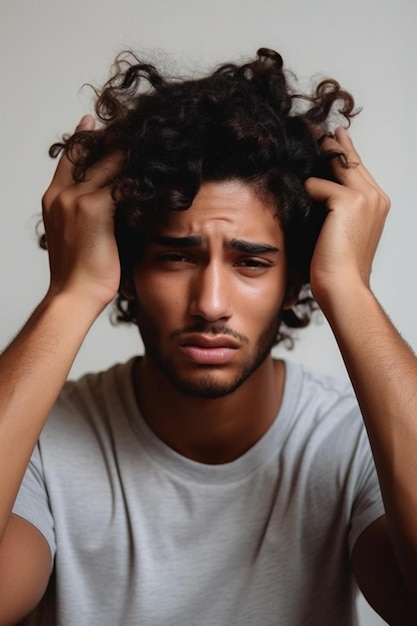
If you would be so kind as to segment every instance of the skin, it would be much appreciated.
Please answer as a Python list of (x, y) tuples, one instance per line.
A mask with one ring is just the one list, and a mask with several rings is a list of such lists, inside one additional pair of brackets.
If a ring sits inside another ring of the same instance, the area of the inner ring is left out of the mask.
[[(354, 549), (352, 567), (362, 591), (374, 607), (390, 624), (405, 626), (416, 624), (417, 556), (417, 491), (414, 484), (417, 473), (417, 361), (376, 301), (369, 284), (372, 262), (390, 203), (362, 163), (346, 131), (338, 129), (335, 139), (326, 138), (325, 147), (343, 150), (355, 166), (345, 169), (335, 160), (333, 182), (309, 178), (305, 187), (312, 197), (326, 203), (329, 212), (317, 244), (311, 264), (311, 284), (315, 296), (333, 330), (355, 390), (370, 440), (387, 513), (363, 532)], [(81, 345), (96, 317), (116, 294), (121, 274), (113, 231), (114, 207), (108, 184), (123, 162), (121, 155), (115, 155), (94, 167), (87, 182), (74, 184), (69, 162), (63, 158), (44, 197), (44, 218), (49, 247), (51, 278), (50, 289), (20, 333), (0, 358), (0, 579), (0, 625), (13, 624), (38, 603), (46, 587), (50, 569), (50, 554), (45, 540), (33, 526), (11, 514), (12, 505), (35, 443)], [(220, 305), (214, 318), (228, 318), (224, 323), (249, 341), (241, 340), (237, 353), (228, 363), (208, 368), (210, 385), (229, 384), (242, 370), (240, 352), (253, 356), (263, 329), (267, 328), (274, 308), (269, 299), (262, 303), (263, 321), (251, 317), (247, 324), (226, 298), (229, 289), (237, 297), (259, 287), (264, 278), (248, 279), (252, 287), (242, 286), (225, 252), (224, 239), (234, 235), (233, 206), (209, 193), (204, 204), (216, 212), (223, 206), (225, 220), (215, 220), (219, 239), (208, 229), (203, 255), (189, 270), (179, 270), (176, 279), (188, 297), (170, 313), (166, 332), (156, 341), (154, 330), (165, 328), (159, 315), (152, 325), (143, 301), (143, 328), (151, 346), (140, 371), (149, 388), (137, 388), (138, 399), (151, 426), (185, 455), (219, 461), (237, 456), (267, 428), (281, 401), (283, 371), (268, 356), (236, 391), (209, 399), (183, 393), (155, 363), (160, 354), (168, 364), (180, 364), (180, 379), (190, 372), (201, 388), (200, 369), (180, 356), (174, 332), (198, 321), (208, 331), (207, 301)], [(256, 408), (262, 415), (262, 428), (251, 428), (251, 419), (243, 414), (240, 432), (232, 418), (217, 422), (209, 415), (214, 409), (227, 418), (236, 399), (240, 408), (259, 383), (263, 392)], [(190, 420), (195, 403), (213, 409), (202, 414), (203, 434), (199, 440)], [(166, 422), (182, 424), (180, 436), (151, 417), (161, 409), (169, 412)], [(278, 280), (276, 310), (285, 302), (285, 288), (276, 269)], [(175, 393), (186, 413), (182, 418), (169, 406)], [(149, 289), (139, 267), (132, 289)], [(93, 129), (92, 118), (82, 119), (79, 129)], [(160, 376), (168, 396), (155, 393)], [(152, 271), (164, 281), (165, 269), (157, 271), (152, 260)], [(203, 276), (202, 287), (196, 288), (195, 271)], [(166, 304), (164, 298), (157, 303), (161, 310)], [(204, 220), (198, 219), (195, 223), (204, 228)], [(249, 298), (244, 297), (255, 317)], [(261, 214), (268, 221), (268, 210)]]
[(283, 366), (272, 361), (270, 351), (275, 342), (281, 309), (291, 304), (287, 298), (287, 269), (284, 234), (271, 206), (257, 196), (252, 188), (240, 181), (233, 180), (219, 183), (207, 183), (202, 186), (189, 210), (172, 214), (167, 224), (157, 230), (135, 272), (131, 292), (136, 301), (139, 325), (145, 348), (145, 355), (138, 365), (135, 379), (142, 412), (154, 431), (172, 447), (189, 457), (207, 463), (231, 461), (252, 446), (265, 432), (277, 413), (283, 381)]
[(417, 365), (416, 357), (395, 329), (370, 289), (372, 263), (390, 205), (389, 200), (364, 166), (346, 131), (338, 129), (335, 140), (328, 138), (325, 146), (331, 148), (336, 145), (344, 150), (353, 166), (346, 169), (335, 163), (334, 170), (338, 183), (311, 178), (306, 183), (306, 189), (313, 199), (325, 201), (329, 211), (315, 249), (311, 265), (311, 286), (315, 297), (327, 318), (337, 341), (355, 391), (369, 437), (387, 514), (363, 532), (354, 549), (352, 560), (353, 569), (362, 591), (375, 610), (390, 624), (410, 626), (417, 621), (417, 543), (415, 529), (417, 525), (417, 492), (415, 488), (417, 431), (416, 415)]

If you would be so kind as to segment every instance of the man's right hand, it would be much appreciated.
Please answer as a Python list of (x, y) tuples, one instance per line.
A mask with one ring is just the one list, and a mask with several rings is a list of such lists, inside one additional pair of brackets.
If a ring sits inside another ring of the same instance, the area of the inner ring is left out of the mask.
[[(114, 235), (114, 202), (111, 195), (111, 184), (121, 169), (124, 157), (120, 154), (111, 154), (95, 164), (88, 172), (84, 181), (78, 183), (74, 181), (72, 164), (66, 155), (61, 158), (51, 183), (43, 197), (43, 217), (50, 261), (51, 281), (48, 296), (66, 294), (97, 307), (98, 313), (113, 299), (118, 290), (120, 278), (120, 266), (117, 247)], [(84, 116), (77, 127), (76, 131), (94, 131), (94, 121), (91, 116)]]
[[(31, 455), (50, 412), (64, 384), (76, 355), (90, 328), (101, 311), (116, 296), (120, 279), (120, 262), (114, 234), (114, 215), (115, 207), (111, 194), (112, 183), (123, 165), (123, 155), (113, 154), (98, 162), (88, 171), (84, 182), (74, 182), (72, 164), (65, 154), (60, 160), (56, 172), (43, 200), (43, 211), (47, 243), (50, 258), (51, 280), (48, 292), (14, 340), (0, 357), (0, 625), (15, 623), (37, 605), (45, 590), (51, 569), (51, 555), (47, 542), (38, 530), (29, 522), (12, 514), (12, 508)], [(81, 121), (76, 130), (94, 131), (94, 119), (86, 115)]]

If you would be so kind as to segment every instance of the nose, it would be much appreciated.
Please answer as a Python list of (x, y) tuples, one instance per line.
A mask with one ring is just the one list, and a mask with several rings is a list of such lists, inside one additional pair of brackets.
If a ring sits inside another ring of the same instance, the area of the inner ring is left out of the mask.
[(200, 317), (210, 322), (227, 319), (231, 318), (232, 310), (231, 294), (232, 296), (231, 286), (227, 270), (218, 263), (212, 262), (204, 266), (200, 267), (200, 271), (196, 273), (191, 289), (190, 310), (191, 315)]

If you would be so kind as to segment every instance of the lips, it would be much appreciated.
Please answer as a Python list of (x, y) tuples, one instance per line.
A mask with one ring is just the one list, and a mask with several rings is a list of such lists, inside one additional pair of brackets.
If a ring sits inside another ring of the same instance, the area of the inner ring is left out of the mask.
[(187, 360), (200, 365), (223, 365), (228, 363), (234, 356), (240, 344), (233, 338), (225, 335), (215, 336), (211, 336), (198, 334), (194, 334), (182, 339), (180, 346), (180, 350)]
[(226, 348), (237, 349), (240, 345), (238, 341), (232, 337), (225, 335), (207, 335), (194, 333), (196, 334), (189, 334), (181, 340), (180, 345), (184, 347), (191, 346), (195, 346), (212, 349), (217, 348)]

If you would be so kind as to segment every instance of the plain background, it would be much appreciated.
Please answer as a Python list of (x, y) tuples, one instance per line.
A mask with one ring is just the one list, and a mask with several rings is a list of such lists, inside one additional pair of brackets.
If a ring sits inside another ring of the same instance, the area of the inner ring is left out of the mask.
[[(47, 147), (64, 132), (71, 131), (82, 114), (92, 111), (91, 91), (79, 89), (86, 81), (101, 85), (117, 52), (130, 46), (163, 63), (170, 71), (183, 75), (204, 71), (223, 61), (248, 59), (261, 45), (281, 51), (287, 66), (307, 85), (311, 76), (335, 76), (354, 96), (363, 110), (350, 131), (368, 167), (392, 198), (392, 208), (374, 266), (372, 288), (408, 342), (417, 347), (417, 329), (414, 311), (416, 290), (413, 269), (417, 266), (415, 182), (416, 125), (415, 121), (417, 40), (415, 36), (417, 9), (414, 0), (352, 0), (343, 3), (338, 0), (253, 0), (214, 0), (205, 3), (194, 0), (37, 0), (0, 0), (0, 65), (2, 113), (0, 150), (1, 200), (0, 243), (1, 305), (0, 346), (8, 342), (43, 295), (48, 285), (47, 255), (38, 249), (34, 232), (40, 210), (40, 199), (55, 167), (47, 155)], [(106, 312), (93, 327), (73, 368), (72, 377), (89, 370), (97, 370), (138, 352), (138, 338), (134, 329), (111, 327)], [(322, 371), (345, 377), (344, 367), (326, 323), (318, 316), (315, 325), (299, 334), (300, 341), (289, 357), (304, 362)], [(383, 623), (361, 600), (360, 605), (360, 626), (375, 626)]]

